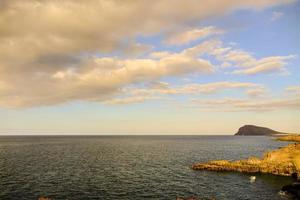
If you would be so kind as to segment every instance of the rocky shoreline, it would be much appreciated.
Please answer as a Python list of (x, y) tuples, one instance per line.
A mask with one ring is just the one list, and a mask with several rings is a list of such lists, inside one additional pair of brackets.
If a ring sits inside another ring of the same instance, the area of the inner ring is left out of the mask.
[(300, 142), (300, 135), (285, 135), (287, 136), (282, 136), (277, 138), (278, 141), (283, 141), (296, 142)]
[(300, 142), (300, 135), (288, 135), (286, 136), (278, 137), (277, 140), (284, 141), (288, 141), (297, 142), (294, 144), (290, 144), (284, 147), (265, 153), (262, 158), (251, 157), (245, 160), (230, 161), (226, 160), (219, 160), (211, 161), (203, 163), (199, 163), (192, 165), (192, 169), (197, 170), (223, 171), (235, 171), (249, 173), (268, 173), (276, 175), (289, 176), (296, 176), (300, 179)]
[(298, 180), (292, 184), (287, 186), (283, 186), (282, 190), (291, 194), (296, 198), (294, 199), (300, 199), (299, 189), (300, 185), (300, 142), (300, 135), (288, 135), (286, 136), (278, 137), (277, 140), (284, 141), (297, 142), (272, 151), (266, 152), (262, 158), (251, 157), (245, 160), (230, 161), (226, 160), (219, 160), (211, 161), (203, 163), (199, 163), (192, 165), (192, 169), (197, 170), (222, 171), (233, 171), (245, 173), (267, 173), (276, 175), (296, 177)]
[(211, 161), (204, 163), (198, 163), (193, 165), (191, 169), (198, 170), (223, 171), (235, 171), (249, 173), (268, 173), (277, 175), (288, 176), (297, 175), (297, 177), (300, 177), (300, 144), (290, 144), (280, 149), (268, 152), (264, 155), (262, 159), (257, 158), (255, 157), (251, 157), (245, 160), (232, 161), (222, 160)]

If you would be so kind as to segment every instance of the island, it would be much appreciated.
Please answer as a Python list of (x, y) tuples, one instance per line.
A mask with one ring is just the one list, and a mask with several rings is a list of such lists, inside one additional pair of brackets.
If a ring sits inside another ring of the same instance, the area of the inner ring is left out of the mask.
[[(192, 169), (197, 170), (222, 171), (233, 171), (245, 173), (267, 173), (276, 175), (287, 176), (291, 176), (296, 178), (296, 180), (293, 184), (289, 185), (283, 187), (282, 190), (287, 192), (291, 194), (295, 197), (300, 199), (300, 134), (287, 134), (282, 136), (279, 136), (275, 139), (279, 141), (284, 141), (295, 142), (295, 143), (287, 145), (278, 149), (271, 151), (265, 153), (262, 158), (253, 157), (243, 160), (232, 161), (224, 160), (218, 160), (210, 161), (203, 163), (197, 163), (192, 165)], [(263, 127), (259, 127), (251, 125), (248, 125), (241, 127), (236, 135), (266, 135), (270, 136), (279, 134), (283, 134), (282, 133)]]
[(285, 133), (279, 132), (271, 129), (269, 128), (263, 127), (252, 125), (245, 125), (241, 127), (240, 127), (238, 131), (235, 135), (244, 136), (252, 135), (255, 136), (267, 136), (278, 135), (287, 134)]

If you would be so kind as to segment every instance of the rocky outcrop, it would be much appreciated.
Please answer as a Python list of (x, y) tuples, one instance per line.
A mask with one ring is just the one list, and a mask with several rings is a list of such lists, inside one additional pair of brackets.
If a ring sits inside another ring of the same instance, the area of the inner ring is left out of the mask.
[(297, 175), (298, 178), (300, 178), (300, 144), (290, 144), (285, 147), (269, 152), (264, 155), (262, 159), (252, 157), (246, 160), (230, 161), (224, 160), (210, 161), (205, 163), (201, 163), (195, 164), (191, 167), (195, 170), (199, 170), (222, 171), (233, 171), (249, 173), (268, 173), (278, 175), (286, 176), (290, 176)]
[[(277, 175), (288, 176), (296, 177), (298, 180), (291, 184), (283, 187), (282, 191), (286, 192), (291, 195), (295, 199), (300, 199), (300, 143), (296, 143), (294, 144), (290, 144), (284, 147), (280, 148), (276, 150), (265, 153), (262, 159), (254, 157), (249, 158), (246, 160), (231, 161), (223, 160), (210, 161), (205, 163), (201, 163), (195, 164), (191, 167), (195, 170), (225, 171), (233, 171), (249, 173), (268, 173)], [(300, 135), (288, 135), (286, 136), (278, 137), (277, 140), (283, 141), (300, 142)]]
[(177, 197), (176, 200), (217, 200), (215, 198), (207, 199), (200, 199), (196, 197), (191, 196), (193, 197), (190, 197), (185, 198)]
[(297, 181), (293, 183), (282, 187), (282, 191), (286, 192), (292, 196), (294, 200), (300, 200), (300, 181)]
[(280, 137), (277, 138), (278, 141), (285, 141), (296, 142), (300, 142), (300, 135), (296, 134), (292, 134), (288, 135)]
[(39, 199), (37, 200), (55, 200), (50, 198), (45, 197), (39, 197)]
[(241, 127), (240, 127), (238, 131), (235, 135), (248, 136), (246, 135), (261, 136), (267, 135), (265, 136), (280, 134), (285, 134), (265, 127), (261, 127), (253, 125), (246, 125)]

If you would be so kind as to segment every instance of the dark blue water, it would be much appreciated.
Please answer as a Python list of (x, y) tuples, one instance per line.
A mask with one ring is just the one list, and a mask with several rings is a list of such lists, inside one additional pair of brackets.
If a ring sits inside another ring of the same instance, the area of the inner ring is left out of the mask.
[(291, 182), (291, 178), (268, 175), (258, 175), (255, 183), (249, 183), (249, 175), (238, 173), (230, 173), (199, 171), (194, 171), (189, 167), (194, 163), (217, 159), (242, 159), (251, 156), (261, 156), (264, 151), (277, 148), (287, 144), (283, 142), (277, 142), (267, 137), (199, 136), (65, 136), (19, 137), (0, 137), (0, 200), (10, 199), (15, 200), (27, 199), (34, 200), (41, 196), (51, 197), (57, 199), (80, 200), (99, 199), (111, 199), (116, 200), (130, 199), (134, 200), (147, 199), (167, 199), (174, 200), (178, 197), (197, 196), (203, 198), (210, 198), (214, 197), (218, 200), (229, 199), (254, 199), (273, 200), (286, 198), (279, 195), (279, 191), (282, 186)]

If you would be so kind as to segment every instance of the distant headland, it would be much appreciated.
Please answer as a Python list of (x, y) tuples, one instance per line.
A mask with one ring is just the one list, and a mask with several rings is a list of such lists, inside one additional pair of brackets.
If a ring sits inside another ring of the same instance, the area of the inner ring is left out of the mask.
[(269, 128), (263, 127), (252, 125), (245, 125), (241, 127), (240, 127), (238, 131), (235, 135), (244, 136), (250, 135), (257, 136), (267, 136), (276, 135), (287, 134), (285, 133), (279, 132), (271, 129)]

